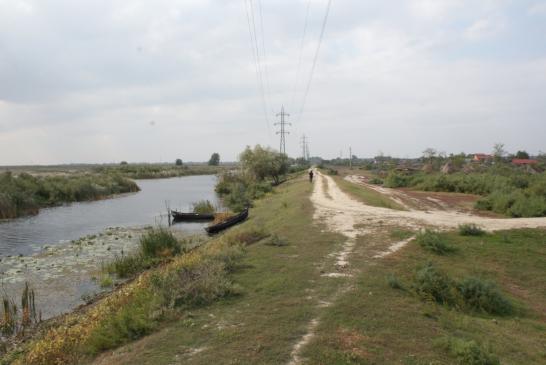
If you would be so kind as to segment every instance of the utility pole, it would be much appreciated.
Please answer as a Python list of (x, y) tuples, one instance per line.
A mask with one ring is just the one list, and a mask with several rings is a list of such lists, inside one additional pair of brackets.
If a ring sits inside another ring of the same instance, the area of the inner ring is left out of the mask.
[(278, 118), (280, 115), (280, 122), (273, 124), (276, 126), (280, 126), (280, 130), (275, 133), (279, 135), (280, 135), (280, 148), (279, 150), (281, 154), (286, 155), (286, 135), (290, 133), (286, 130), (286, 126), (291, 124), (286, 121), (285, 117), (287, 117), (291, 115), (287, 113), (285, 113), (284, 108), (282, 105), (281, 112), (276, 115)]
[(352, 147), (349, 147), (349, 164), (351, 171), (352, 169), (352, 162), (353, 158), (352, 155), (353, 157), (352, 152)]
[(309, 143), (308, 139), (306, 145), (306, 149), (307, 161), (311, 160), (310, 159), (309, 147)]

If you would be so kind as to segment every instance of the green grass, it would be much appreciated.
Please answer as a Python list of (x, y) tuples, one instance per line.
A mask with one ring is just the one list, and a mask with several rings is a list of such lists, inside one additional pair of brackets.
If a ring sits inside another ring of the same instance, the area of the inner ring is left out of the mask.
[(424, 232), (420, 232), (417, 236), (416, 241), (422, 248), (438, 255), (444, 255), (452, 253), (456, 251), (456, 247), (448, 243), (444, 235), (438, 232), (428, 229), (427, 228)]
[[(284, 183), (272, 194), (255, 203), (248, 222), (227, 233), (227, 237), (262, 237), (255, 234), (247, 235), (246, 231), (263, 230), (281, 239), (267, 238), (245, 245), (245, 256), (233, 269), (231, 278), (241, 291), (240, 295), (224, 299), (205, 308), (194, 308), (156, 333), (128, 346), (122, 351), (123, 355), (108, 360), (120, 364), (171, 364), (176, 357), (183, 362), (194, 349), (207, 348), (191, 356), (191, 363), (196, 364), (276, 364), (288, 362), (293, 345), (306, 332), (309, 322), (317, 313), (316, 302), (322, 298), (328, 298), (338, 289), (339, 279), (321, 280), (321, 270), (330, 270), (334, 263), (332, 258), (328, 260), (330, 266), (316, 265), (325, 261), (325, 257), (340, 245), (344, 238), (336, 234), (321, 232), (321, 228), (312, 222), (313, 208), (308, 198), (313, 188), (304, 177)], [(269, 244), (273, 240), (282, 244)]]
[(463, 236), (481, 236), (486, 234), (486, 232), (475, 224), (461, 224), (463, 225), (459, 225), (458, 230), (459, 228), (459, 233)]
[(340, 177), (334, 177), (334, 179), (340, 188), (342, 190), (354, 198), (368, 205), (398, 210), (404, 210), (404, 208), (395, 202), (391, 199), (382, 194), (363, 186), (355, 184), (351, 182), (347, 181)]
[[(353, 288), (342, 296), (322, 317), (315, 340), (304, 350), (310, 364), (495, 364), (497, 358), (504, 364), (546, 364), (544, 334), (546, 330), (546, 318), (543, 311), (546, 300), (546, 230), (514, 230), (477, 237), (464, 237), (455, 232), (444, 235), (446, 242), (458, 249), (457, 255), (439, 256), (421, 249), (417, 244), (409, 245), (398, 253), (373, 263), (354, 261), (360, 271)], [(513, 303), (515, 312), (511, 315), (486, 314), (482, 311), (466, 310), (437, 303), (433, 300), (425, 301), (412, 290), (397, 290), (398, 287), (410, 288), (414, 283), (416, 272), (427, 261), (447, 277), (447, 281), (464, 282), (465, 278), (474, 277), (483, 282), (497, 282), (497, 289)], [(364, 248), (375, 236), (363, 236), (356, 245)]]

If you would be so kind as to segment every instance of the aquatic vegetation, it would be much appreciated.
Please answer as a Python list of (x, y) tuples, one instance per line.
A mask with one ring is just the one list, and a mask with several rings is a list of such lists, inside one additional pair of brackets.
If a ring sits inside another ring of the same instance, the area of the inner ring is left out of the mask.
[(28, 327), (41, 322), (41, 314), (37, 312), (35, 302), (35, 293), (26, 282), (21, 297), (21, 308), (19, 309), (12, 298), (10, 298), (6, 295), (3, 296), (2, 301), (2, 315), (0, 318), (0, 333), (5, 336), (10, 336), (17, 335), (24, 332)]
[(135, 182), (118, 174), (86, 174), (38, 177), (25, 173), (15, 176), (9, 172), (0, 173), (0, 219), (13, 218), (25, 215), (38, 213), (40, 208), (58, 205), (65, 203), (96, 200), (116, 194), (140, 191)]
[(193, 204), (193, 211), (194, 213), (203, 214), (211, 214), (215, 213), (216, 209), (214, 205), (208, 200), (201, 200), (201, 201), (194, 203)]

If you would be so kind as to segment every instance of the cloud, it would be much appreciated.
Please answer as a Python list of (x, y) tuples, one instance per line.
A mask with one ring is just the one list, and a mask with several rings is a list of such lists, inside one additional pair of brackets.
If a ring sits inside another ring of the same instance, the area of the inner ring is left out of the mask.
[[(219, 0), (108, 1), (104, 0), (76, 2), (66, 0), (16, 1), (0, 0), (0, 164), (79, 162), (183, 160), (206, 160), (215, 149), (221, 153), (224, 160), (233, 160), (246, 144), (278, 145), (273, 126), (266, 123), (254, 67), (244, 2)], [(351, 144), (358, 155), (374, 155), (378, 150), (399, 155), (417, 155), (427, 146), (449, 151), (489, 150), (494, 141), (503, 141), (511, 148), (543, 149), (545, 107), (543, 101), (546, 70), (546, 49), (530, 37), (545, 26), (520, 19), (513, 14), (526, 12), (529, 5), (498, 1), (439, 1), (421, 0), (380, 2), (342, 0), (334, 1), (304, 115), (298, 115), (311, 66), (327, 1), (313, 0), (299, 83), (295, 82), (306, 3), (302, 0), (263, 1), (262, 0), (269, 85), (267, 95), (270, 124), (283, 103), (294, 121), (287, 145), (290, 153), (299, 154), (298, 137), (304, 133), (311, 137), (311, 153), (331, 157)], [(261, 19), (256, 12), (257, 29)]]
[(465, 29), (464, 34), (466, 38), (473, 41), (477, 41), (486, 39), (497, 35), (504, 30), (504, 25), (502, 21), (498, 19), (484, 18), (485, 19), (480, 19), (474, 22), (472, 25)]
[(533, 15), (546, 15), (546, 3), (542, 2), (539, 2), (532, 5), (528, 8), (528, 14)]

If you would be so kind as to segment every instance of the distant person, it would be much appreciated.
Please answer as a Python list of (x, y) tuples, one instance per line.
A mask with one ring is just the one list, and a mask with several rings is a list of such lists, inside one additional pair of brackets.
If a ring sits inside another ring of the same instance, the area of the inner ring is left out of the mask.
[(314, 175), (313, 170), (311, 170), (310, 169), (309, 174), (309, 180), (312, 184)]

